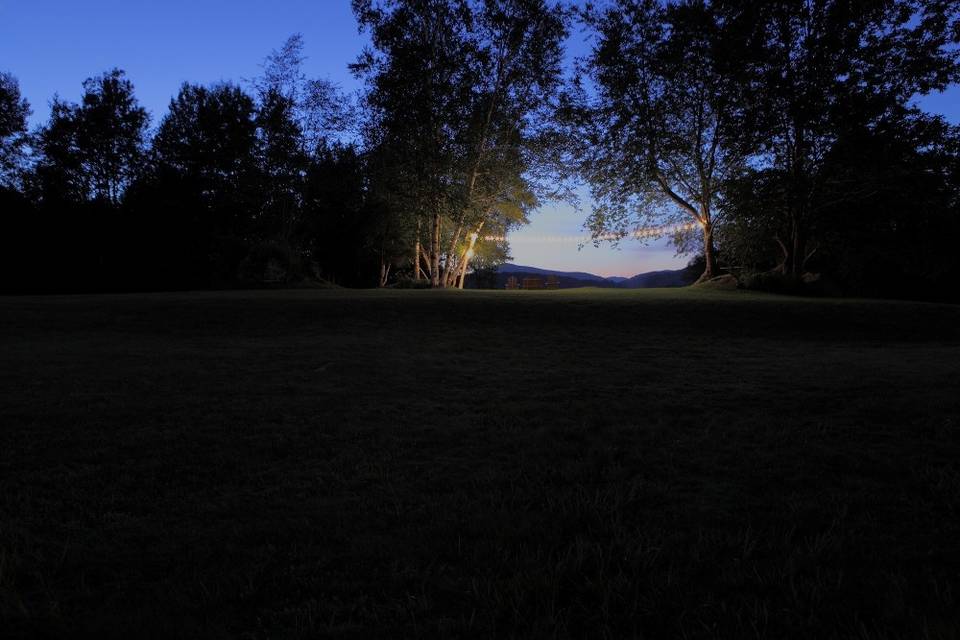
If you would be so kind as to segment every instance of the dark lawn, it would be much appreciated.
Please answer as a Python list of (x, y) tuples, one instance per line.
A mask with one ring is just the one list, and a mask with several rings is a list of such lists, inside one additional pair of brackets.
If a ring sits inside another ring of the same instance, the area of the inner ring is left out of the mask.
[(888, 302), (817, 300), (673, 290), (619, 291), (581, 290), (552, 292), (311, 291), (0, 298), (0, 637), (341, 637), (960, 638), (960, 307)]

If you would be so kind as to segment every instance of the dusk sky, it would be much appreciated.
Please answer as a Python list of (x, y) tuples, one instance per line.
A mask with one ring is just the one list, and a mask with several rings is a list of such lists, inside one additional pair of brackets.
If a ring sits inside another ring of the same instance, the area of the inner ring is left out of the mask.
[[(0, 69), (12, 72), (19, 80), (22, 91), (33, 107), (32, 124), (42, 123), (49, 115), (48, 103), (55, 93), (72, 102), (79, 98), (82, 80), (116, 66), (125, 70), (135, 85), (138, 97), (151, 114), (155, 125), (164, 114), (170, 99), (183, 81), (206, 84), (226, 79), (239, 82), (258, 74), (262, 58), (294, 32), (304, 34), (308, 75), (332, 80), (349, 93), (361, 87), (346, 68), (362, 49), (367, 39), (358, 33), (348, 0), (275, 0), (269, 2), (242, 0), (173, 0), (151, 3), (111, 0), (65, 1), (57, 2), (0, 0)], [(576, 242), (546, 243), (536, 241), (538, 237), (585, 235), (581, 225), (591, 203), (584, 201), (582, 213), (564, 205), (547, 205), (537, 212), (530, 226), (512, 236), (512, 253), (516, 263), (555, 269), (628, 276), (646, 271), (680, 267), (687, 262), (664, 243), (623, 242), (620, 249), (587, 246), (579, 250)], [(960, 89), (955, 86), (945, 93), (922, 99), (925, 109), (945, 115), (953, 122), (960, 122)], [(571, 54), (584, 53), (583, 35), (575, 34), (570, 41)]]

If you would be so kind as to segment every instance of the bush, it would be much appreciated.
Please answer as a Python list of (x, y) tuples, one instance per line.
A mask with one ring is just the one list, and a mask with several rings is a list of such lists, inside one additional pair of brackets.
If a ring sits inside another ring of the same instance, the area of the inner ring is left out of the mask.
[(400, 289), (427, 289), (431, 288), (430, 281), (427, 279), (416, 280), (409, 277), (403, 277), (398, 279), (392, 287)]
[(740, 278), (741, 286), (745, 289), (775, 293), (796, 295), (805, 293), (805, 283), (801, 280), (776, 271), (743, 273)]
[(286, 284), (319, 281), (316, 265), (304, 254), (295, 250), (287, 244), (273, 241), (264, 241), (252, 245), (237, 267), (237, 278), (241, 284)]
[(798, 279), (776, 271), (767, 271), (763, 272), (744, 272), (740, 278), (740, 286), (745, 289), (779, 294), (813, 296), (841, 296), (847, 293), (835, 280), (818, 273), (806, 273)]

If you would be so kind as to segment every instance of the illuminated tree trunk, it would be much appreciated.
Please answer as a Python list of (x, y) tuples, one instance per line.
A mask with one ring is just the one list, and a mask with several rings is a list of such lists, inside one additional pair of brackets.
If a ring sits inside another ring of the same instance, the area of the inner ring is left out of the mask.
[(451, 259), (454, 254), (461, 235), (463, 230), (463, 216), (462, 216), (454, 234), (447, 254), (448, 258), (445, 264), (442, 279), (445, 286), (453, 286), (456, 275), (456, 262)]
[(455, 260), (449, 260), (449, 266), (445, 268), (444, 279), (444, 287), (454, 287), (456, 284), (457, 277), (459, 273), (459, 266), (460, 262)]
[[(484, 119), (478, 134), (475, 151), (475, 157), (466, 182), (467, 188), (465, 202), (468, 207), (474, 194), (484, 155), (484, 151), (487, 144), (490, 126), (495, 112), (499, 103), (504, 82), (506, 78), (507, 68), (511, 54), (505, 47), (501, 47), (498, 57), (494, 88), (491, 93)], [(456, 247), (459, 241), (465, 225), (466, 217), (466, 209), (461, 214), (456, 231), (453, 236), (448, 256), (454, 255)], [(454, 286), (457, 279), (457, 264), (452, 261), (448, 260), (444, 274), (444, 279), (446, 286)]]
[(424, 279), (427, 279), (430, 272), (430, 257), (426, 249), (421, 245), (419, 248), (419, 254), (418, 259), (421, 261), (417, 264)]
[(440, 258), (441, 228), (441, 214), (438, 212), (434, 214), (433, 227), (431, 239), (430, 271), (431, 287), (436, 288), (441, 287)]
[(461, 261), (461, 267), (459, 277), (458, 288), (462, 290), (464, 286), (465, 275), (467, 270), (468, 264), (473, 255), (476, 242), (483, 227), (485, 221), (481, 221), (477, 228), (470, 236), (470, 242), (467, 249), (465, 251)]
[(708, 220), (703, 224), (704, 242), (704, 246), (705, 268), (704, 272), (699, 280), (709, 280), (717, 275), (717, 269), (715, 251), (713, 240), (713, 232), (712, 221)]

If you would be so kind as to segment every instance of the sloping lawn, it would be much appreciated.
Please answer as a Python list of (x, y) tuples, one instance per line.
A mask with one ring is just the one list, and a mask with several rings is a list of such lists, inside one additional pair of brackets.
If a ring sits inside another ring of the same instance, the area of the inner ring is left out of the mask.
[(960, 638), (960, 307), (894, 302), (804, 299), (684, 290), (578, 290), (546, 292), (299, 291), (0, 298), (0, 637), (232, 637), (947, 638)]

